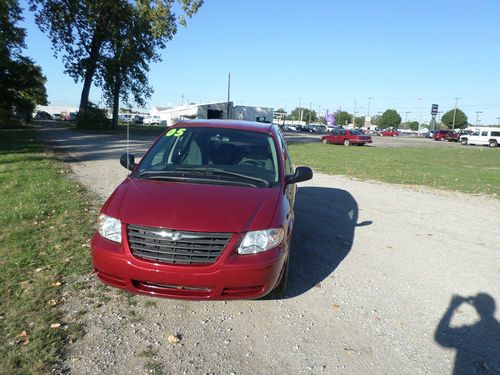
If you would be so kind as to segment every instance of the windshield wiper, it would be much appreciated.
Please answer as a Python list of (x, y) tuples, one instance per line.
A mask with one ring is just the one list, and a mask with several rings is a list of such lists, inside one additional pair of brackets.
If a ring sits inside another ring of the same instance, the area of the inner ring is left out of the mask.
[(219, 176), (226, 176), (235, 177), (239, 178), (253, 181), (258, 182), (262, 184), (266, 187), (269, 187), (270, 185), (269, 181), (261, 178), (246, 175), (233, 172), (229, 172), (221, 169), (215, 168), (207, 168), (201, 167), (195, 168), (181, 167), (176, 169), (176, 171), (185, 172), (191, 172), (200, 173)]

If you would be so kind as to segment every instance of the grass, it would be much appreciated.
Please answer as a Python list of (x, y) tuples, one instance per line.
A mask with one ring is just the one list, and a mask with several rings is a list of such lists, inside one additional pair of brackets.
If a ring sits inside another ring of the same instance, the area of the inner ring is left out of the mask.
[[(46, 151), (38, 140), (35, 131), (29, 128), (0, 129), (0, 333), (0, 374), (47, 373), (60, 361), (64, 345), (79, 337), (85, 329), (77, 322), (65, 322), (59, 307), (70, 290), (65, 284), (70, 276), (90, 272), (89, 240), (94, 227), (95, 213), (88, 193), (78, 184), (67, 178), (67, 169), (63, 163), (55, 159), (52, 153)], [(56, 328), (51, 328), (51, 324), (61, 324)]]
[(442, 189), (472, 193), (481, 193), (500, 196), (500, 150), (476, 146), (445, 148), (436, 147), (428, 148), (385, 148), (363, 147), (348, 147), (333, 145), (326, 145), (319, 143), (295, 144), (289, 146), (291, 155), (296, 165), (306, 165), (311, 167), (316, 171), (328, 174), (349, 176), (361, 179), (366, 179), (398, 184), (418, 185)]

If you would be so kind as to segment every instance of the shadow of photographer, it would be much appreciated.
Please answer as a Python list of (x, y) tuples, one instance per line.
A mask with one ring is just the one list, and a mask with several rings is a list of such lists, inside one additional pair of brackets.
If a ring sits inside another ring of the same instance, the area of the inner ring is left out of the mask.
[(350, 193), (344, 190), (332, 188), (301, 186), (297, 192), (295, 204), (295, 219), (290, 262), (288, 291), (285, 299), (301, 295), (320, 283), (332, 273), (348, 254), (352, 247), (356, 226), (371, 225), (371, 220), (358, 224), (358, 205)]
[[(456, 295), (453, 296), (449, 306), (438, 325), (435, 332), (435, 341), (443, 347), (456, 349), (456, 355), (453, 373), (454, 375), (463, 374), (500, 374), (500, 323), (494, 318), (495, 308), (495, 300), (488, 294), (484, 293), (480, 293), (476, 296), (466, 298)], [(457, 327), (451, 327), (451, 321), (453, 316), (461, 304), (468, 304), (474, 307), (480, 318), (478, 322), (472, 325), (465, 325)]]

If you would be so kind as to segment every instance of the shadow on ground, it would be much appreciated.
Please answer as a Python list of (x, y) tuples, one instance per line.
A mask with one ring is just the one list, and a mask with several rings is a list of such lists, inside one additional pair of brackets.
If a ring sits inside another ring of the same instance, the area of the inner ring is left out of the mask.
[(349, 192), (339, 189), (319, 187), (299, 187), (296, 197), (295, 208), (295, 219), (290, 262), (288, 291), (286, 297), (290, 298), (303, 294), (320, 283), (335, 271), (335, 270), (351, 250), (355, 233), (355, 228), (359, 226), (370, 225), (371, 221), (364, 222), (358, 224), (358, 206), (356, 201)]
[[(454, 295), (451, 300), (448, 308), (438, 325), (434, 337), (437, 343), (446, 348), (455, 348), (456, 354), (453, 375), (486, 374), (500, 374), (500, 323), (494, 317), (496, 307), (495, 300), (488, 294), (480, 292), (477, 296), (465, 297)], [(452, 323), (453, 316), (461, 312), (459, 307), (465, 304), (468, 304), (474, 307), (479, 317), (479, 321), (471, 325), (467, 325), (457, 326)]]

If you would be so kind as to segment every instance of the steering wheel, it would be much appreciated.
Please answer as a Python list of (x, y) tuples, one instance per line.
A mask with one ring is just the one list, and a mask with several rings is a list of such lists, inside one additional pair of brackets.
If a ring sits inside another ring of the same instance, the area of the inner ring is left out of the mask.
[(264, 165), (264, 163), (263, 162), (251, 159), (248, 159), (241, 161), (240, 164), (255, 165), (253, 166), (263, 167)]

